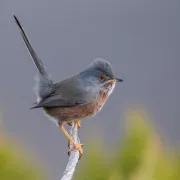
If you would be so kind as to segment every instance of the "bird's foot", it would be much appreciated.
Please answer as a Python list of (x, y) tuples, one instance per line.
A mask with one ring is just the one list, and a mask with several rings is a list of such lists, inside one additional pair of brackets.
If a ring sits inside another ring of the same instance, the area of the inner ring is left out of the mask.
[(72, 122), (70, 122), (66, 123), (70, 126), (72, 126)]
[(79, 157), (80, 159), (83, 154), (83, 151), (82, 146), (83, 148), (84, 144), (74, 144), (73, 147), (68, 150), (68, 154), (70, 157), (70, 153), (74, 150), (78, 150), (79, 152)]
[[(80, 120), (78, 120), (74, 122), (77, 124), (78, 130), (81, 126), (81, 124)], [(72, 126), (72, 122), (70, 122), (66, 123), (70, 126)]]

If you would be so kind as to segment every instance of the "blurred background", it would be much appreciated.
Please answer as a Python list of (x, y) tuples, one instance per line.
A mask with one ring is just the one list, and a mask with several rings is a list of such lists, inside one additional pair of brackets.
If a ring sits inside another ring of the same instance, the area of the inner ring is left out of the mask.
[[(36, 70), (28, 53), (12, 17), (13, 13), (17, 15), (34, 47), (52, 76), (55, 82), (59, 81), (80, 71), (88, 65), (94, 58), (101, 57), (111, 62), (118, 77), (124, 79), (123, 83), (117, 85), (115, 90), (102, 110), (98, 115), (90, 120), (83, 121), (79, 134), (81, 140), (85, 145), (83, 158), (77, 169), (75, 179), (92, 179), (92, 174), (102, 175), (93, 179), (147, 179), (180, 179), (178, 175), (179, 168), (178, 151), (180, 140), (180, 94), (180, 83), (179, 79), (180, 55), (180, 27), (179, 23), (180, 13), (180, 2), (176, 0), (110, 0), (78, 0), (74, 1), (70, 0), (30, 0), (0, 0), (0, 85), (1, 138), (0, 155), (0, 175), (4, 173), (3, 179), (13, 178), (22, 179), (26, 176), (33, 179), (41, 179), (39, 174), (45, 175), (46, 179), (60, 179), (68, 160), (67, 151), (67, 140), (63, 133), (51, 122), (47, 118), (40, 109), (36, 110), (29, 110), (36, 98), (32, 90), (34, 83), (33, 79), (36, 74)], [(6, 174), (12, 174), (17, 171), (14, 176), (4, 178)], [(141, 111), (138, 115), (131, 113), (131, 111)], [(164, 176), (162, 172), (167, 172)], [(93, 142), (94, 138), (98, 141)], [(12, 172), (8, 173), (10, 168)]]

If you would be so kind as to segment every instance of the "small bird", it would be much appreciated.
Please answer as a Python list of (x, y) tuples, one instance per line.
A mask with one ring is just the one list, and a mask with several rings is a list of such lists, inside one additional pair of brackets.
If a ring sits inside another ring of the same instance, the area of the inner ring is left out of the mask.
[(30, 54), (39, 72), (37, 87), (37, 101), (31, 109), (42, 108), (46, 114), (56, 122), (72, 144), (73, 148), (69, 149), (68, 154), (75, 149), (79, 151), (80, 156), (82, 156), (83, 152), (82, 148), (83, 144), (76, 144), (68, 133), (64, 127), (64, 124), (69, 124), (72, 122), (76, 122), (79, 128), (80, 126), (80, 120), (96, 115), (101, 109), (104, 105), (110, 94), (111, 94), (115, 87), (116, 82), (122, 82), (123, 80), (115, 77), (111, 64), (107, 61), (99, 58), (94, 60), (87, 68), (80, 72), (75, 75), (65, 79), (57, 83), (54, 83), (50, 75), (47, 71), (41, 60), (37, 55), (35, 51), (32, 47), (17, 17), (13, 15), (16, 23), (20, 30), (21, 35)]

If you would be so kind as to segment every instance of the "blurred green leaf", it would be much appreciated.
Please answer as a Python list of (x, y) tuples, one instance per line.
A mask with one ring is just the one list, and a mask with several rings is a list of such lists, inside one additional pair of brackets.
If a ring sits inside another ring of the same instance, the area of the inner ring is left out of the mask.
[(6, 139), (5, 141), (8, 141), (8, 143), (3, 141), (1, 138), (0, 145), (0, 179), (3, 180), (38, 180), (42, 179), (41, 173), (35, 168), (37, 166), (28, 162), (30, 161), (25, 160), (25, 156), (14, 146)]
[(115, 155), (109, 159), (106, 154), (107, 154), (106, 150), (101, 146), (92, 145), (88, 148), (86, 148), (86, 154), (82, 159), (81, 164), (75, 177), (76, 180), (88, 180), (92, 179), (103, 180), (180, 180), (180, 158), (179, 154), (174, 152), (173, 154), (168, 153), (166, 149), (162, 144), (159, 137), (150, 125), (147, 116), (141, 112), (138, 111), (129, 113), (126, 119), (126, 132), (123, 139), (120, 139), (119, 144), (111, 154)]
[[(76, 169), (74, 180), (93, 180), (91, 179), (100, 180), (180, 180), (180, 154), (178, 149), (173, 153), (168, 152), (161, 142), (159, 136), (151, 126), (147, 117), (144, 113), (138, 111), (129, 113), (126, 119), (126, 127), (125, 125), (126, 132), (121, 140), (121, 137), (117, 146), (116, 144), (111, 150), (102, 145), (99, 137), (91, 143), (89, 141), (89, 147), (86, 146), (86, 150)], [(15, 147), (10, 141), (0, 138), (0, 180), (38, 180), (42, 179), (42, 173), (40, 173), (34, 165), (29, 163), (26, 156)]]

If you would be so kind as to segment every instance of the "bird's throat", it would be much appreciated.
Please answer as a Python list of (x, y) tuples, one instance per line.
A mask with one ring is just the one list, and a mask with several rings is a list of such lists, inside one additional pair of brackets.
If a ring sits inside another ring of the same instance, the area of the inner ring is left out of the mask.
[(101, 90), (103, 93), (107, 94), (108, 97), (113, 91), (115, 87), (116, 82), (112, 81), (110, 81), (105, 84), (103, 86)]

